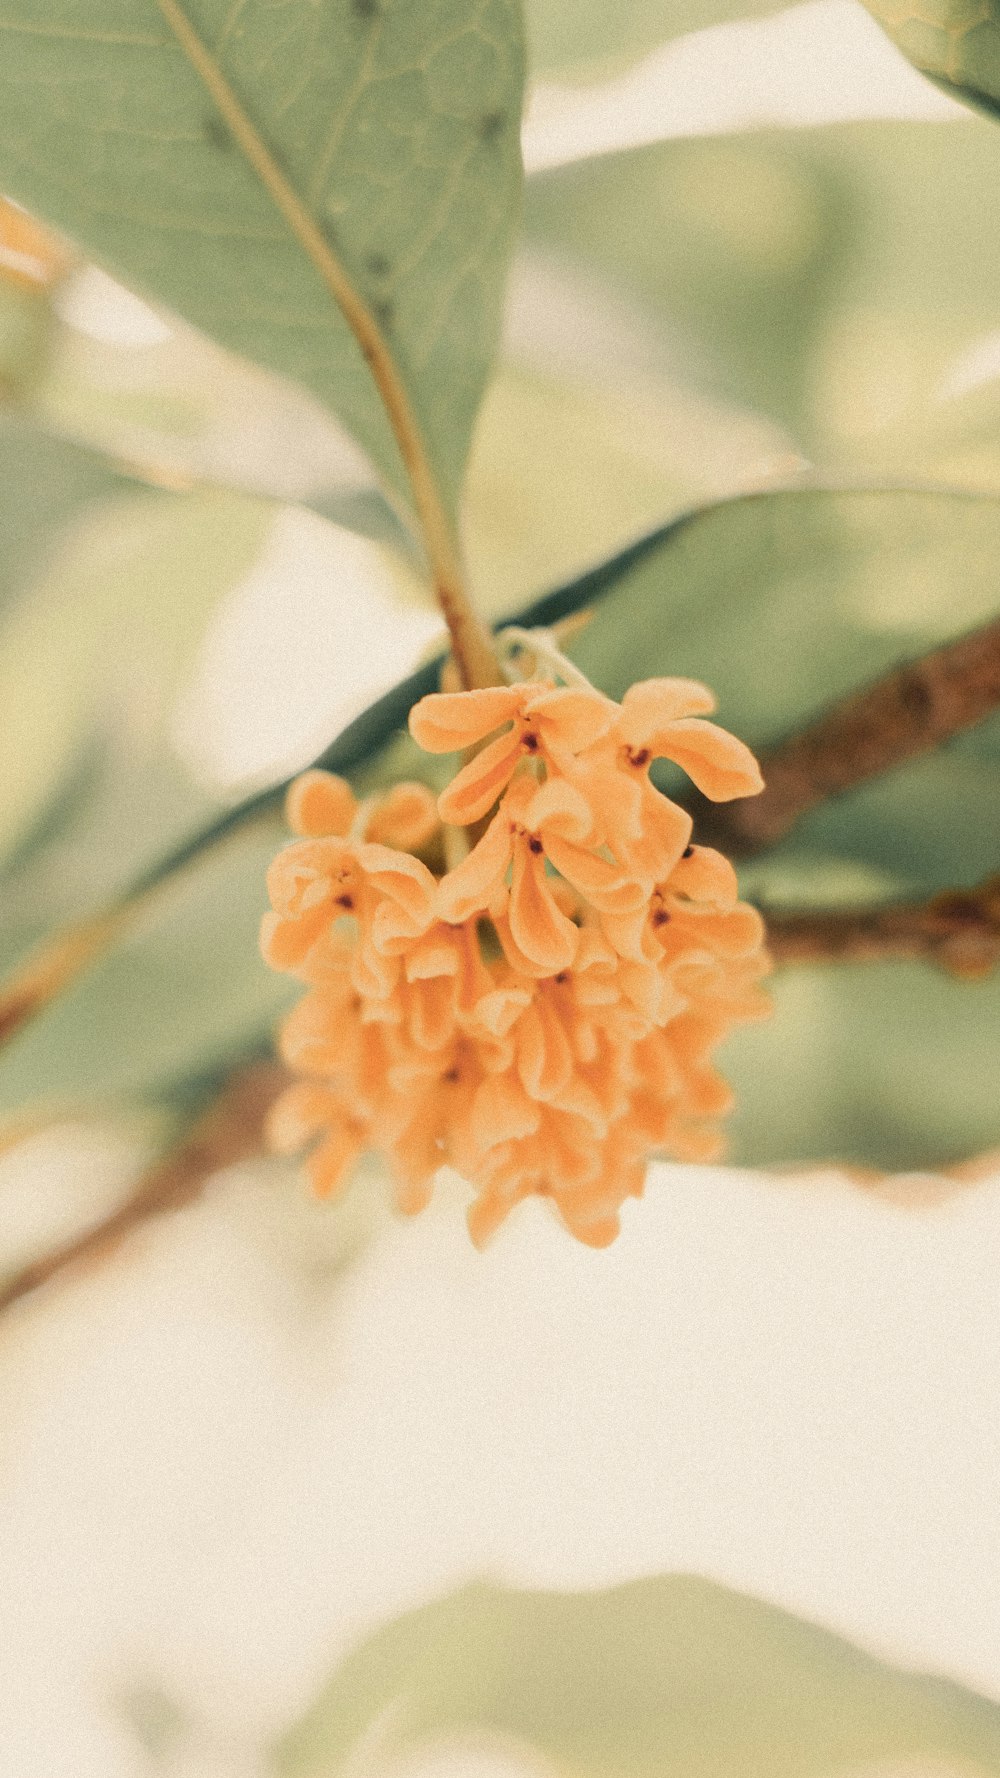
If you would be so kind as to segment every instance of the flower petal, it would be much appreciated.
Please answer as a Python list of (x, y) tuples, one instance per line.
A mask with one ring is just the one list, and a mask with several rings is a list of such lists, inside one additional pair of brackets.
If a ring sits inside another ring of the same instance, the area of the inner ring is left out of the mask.
[(441, 820), (457, 826), (467, 826), (478, 820), (490, 810), (509, 782), (521, 755), (521, 736), (515, 729), (500, 736), (484, 748), (460, 770), (439, 798), (437, 806)]
[(710, 902), (718, 907), (732, 907), (738, 898), (738, 886), (736, 874), (729, 860), (713, 848), (694, 845), (689, 847), (677, 864), (664, 888), (670, 892), (680, 894), (696, 901)]
[(285, 807), (286, 819), (293, 832), (305, 837), (346, 836), (354, 819), (358, 805), (350, 786), (341, 776), (318, 769), (310, 769), (294, 780), (286, 795)]
[(489, 1075), (477, 1089), (471, 1112), (471, 1131), (478, 1150), (485, 1151), (512, 1140), (529, 1135), (538, 1129), (541, 1121), (541, 1109), (527, 1094), (517, 1078), (510, 1074)]
[(725, 801), (756, 794), (763, 789), (764, 781), (754, 755), (744, 743), (715, 724), (696, 718), (687, 718), (676, 722), (650, 743), (654, 755), (669, 759), (681, 767), (704, 794), (714, 801)]
[(446, 874), (437, 887), (437, 912), (441, 919), (453, 924), (463, 923), (474, 914), (486, 909), (502, 887), (511, 856), (511, 837), (509, 821), (502, 808), (490, 824), (485, 833), (463, 861)]
[(581, 842), (588, 839), (593, 829), (594, 818), (586, 798), (580, 790), (563, 778), (551, 777), (538, 787), (526, 802), (523, 815), (524, 825), (534, 832), (554, 833), (569, 841)]
[(546, 882), (544, 857), (531, 851), (523, 839), (514, 846), (512, 880), (509, 907), (511, 933), (516, 943), (529, 959), (553, 973), (566, 969), (574, 959), (579, 930), (558, 907)]
[(537, 723), (546, 749), (563, 750), (575, 755), (594, 744), (609, 732), (618, 714), (616, 704), (596, 690), (579, 687), (561, 687), (544, 691), (528, 699), (524, 707), (524, 716)]
[(633, 747), (648, 746), (659, 732), (680, 718), (709, 713), (715, 709), (717, 700), (709, 689), (699, 682), (684, 678), (663, 677), (643, 681), (631, 686), (624, 695), (616, 732), (625, 743)]
[(365, 1144), (365, 1138), (356, 1122), (345, 1117), (343, 1122), (331, 1129), (330, 1133), (306, 1160), (306, 1169), (316, 1195), (324, 1198), (338, 1194), (347, 1185), (350, 1173)]
[(548, 858), (555, 867), (590, 905), (602, 912), (621, 914), (633, 912), (644, 906), (648, 898), (648, 888), (635, 878), (624, 874), (619, 865), (547, 831), (544, 842)]
[(409, 720), (410, 733), (421, 748), (431, 753), (454, 752), (475, 744), (520, 713), (525, 700), (525, 687), (521, 685), (451, 693), (432, 693), (420, 700), (411, 710)]
[(427, 786), (417, 782), (402, 782), (395, 785), (372, 813), (365, 828), (365, 839), (411, 852), (430, 838), (439, 825), (435, 796)]
[(375, 843), (365, 842), (355, 848), (358, 862), (373, 886), (395, 903), (416, 921), (429, 919), (436, 889), (436, 880), (425, 864), (408, 853)]

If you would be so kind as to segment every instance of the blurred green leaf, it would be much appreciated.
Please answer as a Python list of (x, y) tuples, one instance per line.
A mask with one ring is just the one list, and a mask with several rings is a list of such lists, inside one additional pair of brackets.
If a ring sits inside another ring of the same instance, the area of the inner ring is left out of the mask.
[(764, 0), (669, 0), (620, 0), (611, 7), (606, 0), (526, 0), (530, 68), (536, 76), (592, 79), (607, 76), (663, 43), (682, 34), (779, 10), (780, 6)]
[(997, 1088), (1000, 981), (960, 982), (923, 963), (897, 963), (819, 966), (786, 970), (771, 985), (776, 1007), (772, 1021), (734, 1034), (721, 1053), (721, 1066), (736, 1092), (736, 1110), (728, 1126), (727, 1160), (740, 1166), (839, 1162), (894, 1172), (931, 1171), (995, 1149), (1000, 1135)]
[(209, 483), (303, 505), (352, 529), (390, 543), (406, 555), (420, 555), (413, 536), (375, 484), (371, 467), (329, 411), (304, 389), (225, 350), (181, 322), (142, 339), (97, 337), (88, 328), (104, 300), (112, 305), (105, 332), (114, 332), (114, 303), (124, 295), (92, 266), (82, 268), (66, 287), (49, 335), (45, 371), (32, 390), (32, 416), (38, 425), (144, 469), (150, 479), (180, 487)]
[(70, 524), (93, 504), (115, 493), (125, 493), (132, 484), (103, 456), (42, 430), (29, 417), (8, 411), (0, 415), (0, 534), (4, 543), (0, 553), (0, 612), (8, 603), (14, 593), (35, 577), (60, 545)]
[(4, 278), (0, 273), (0, 399), (7, 402), (33, 383), (43, 365), (51, 330), (51, 312), (46, 292)]
[[(8, 850), (28, 832), (102, 730), (117, 729), (133, 762), (163, 749), (174, 695), (215, 604), (249, 571), (266, 535), (274, 509), (266, 503), (228, 494), (164, 495), (148, 491), (96, 502), (93, 495), (118, 485), (107, 465), (94, 466), (85, 454), (34, 434), (11, 434), (11, 447), (26, 438), (29, 444), (10, 490), (34, 469), (43, 485), (26, 503), (33, 523), (22, 539), (22, 561), (31, 541), (40, 550), (43, 534), (49, 551), (25, 596), (16, 601), (0, 629), (0, 699), (5, 715), (5, 762), (0, 794), (0, 841)], [(188, 786), (186, 821), (211, 805), (211, 799)], [(74, 505), (78, 516), (72, 531), (58, 526)], [(115, 849), (125, 861), (130, 855), (127, 834)], [(183, 800), (182, 773), (176, 772), (178, 791)], [(66, 474), (61, 488), (58, 469), (65, 463)]]
[(640, 299), (668, 334), (675, 356), (691, 380), (719, 388), (801, 428), (808, 418), (810, 368), (821, 331), (857, 246), (858, 222), (849, 185), (834, 156), (811, 152), (805, 132), (783, 132), (690, 141), (676, 141), (586, 160), (533, 176), (527, 183), (525, 221), (529, 241), (564, 254), (612, 290)]
[(561, 1778), (830, 1778), (920, 1771), (922, 1778), (982, 1778), (1000, 1771), (1000, 1706), (948, 1681), (900, 1671), (839, 1637), (763, 1602), (699, 1578), (681, 1575), (642, 1580), (607, 1591), (580, 1595), (509, 1591), (481, 1583), (407, 1614), (374, 1635), (348, 1657), (276, 1751), (273, 1770), (283, 1778), (331, 1778), (357, 1770), (389, 1772), (402, 1755), (456, 1738), (517, 1749), (550, 1762)]
[(623, 546), (670, 514), (765, 477), (795, 461), (779, 431), (758, 417), (704, 397), (655, 372), (617, 364), (614, 387), (601, 380), (507, 364), (501, 367), (483, 403), (463, 504), (467, 561), (479, 608), (492, 618), (542, 585), (570, 577)]
[(882, 0), (864, 0), (868, 9), (910, 61), (950, 94), (995, 116), (1000, 115), (1000, 7), (992, 0), (908, 0), (899, 5)]
[[(947, 473), (982, 484), (987, 472), (965, 451), (949, 389), (952, 366), (1000, 324), (1000, 245), (982, 225), (982, 196), (1000, 179), (1000, 139), (989, 123), (971, 117), (948, 124), (880, 121), (662, 143), (536, 175), (527, 183), (526, 228), (536, 246), (563, 254), (577, 272), (642, 305), (668, 337), (687, 378), (782, 418), (823, 466), (858, 466), (882, 474)], [(993, 438), (990, 475), (1000, 483), (1000, 453)], [(978, 439), (977, 459), (986, 461), (986, 440)]]
[[(522, 47), (518, 0), (439, 0), (417, 8), (391, 0), (291, 0), (277, 12), (266, 0), (186, 0), (181, 11), (249, 120), (262, 148), (327, 241), (392, 348), (445, 496), (454, 497), (499, 325), (502, 283), (518, 196)], [(150, 0), (92, 0), (83, 17), (76, 0), (12, 0), (0, 25), (0, 178), (14, 196), (80, 241), (92, 254), (230, 348), (304, 383), (337, 411), (400, 492), (406, 487), (403, 467), (362, 354), (320, 275), (252, 169), (167, 20), (174, 14)]]
[(267, 1036), (280, 1013), (297, 998), (297, 984), (263, 967), (257, 947), (257, 932), (266, 897), (263, 884), (267, 866), (285, 836), (277, 819), (236, 837), (190, 875), (177, 877), (145, 912), (139, 924), (24, 1031), (5, 1053), (0, 1071), (0, 1118), (26, 1103), (56, 1109), (81, 1105), (111, 1107), (126, 1101), (160, 1098), (193, 1077), (222, 1069), (255, 1049)]

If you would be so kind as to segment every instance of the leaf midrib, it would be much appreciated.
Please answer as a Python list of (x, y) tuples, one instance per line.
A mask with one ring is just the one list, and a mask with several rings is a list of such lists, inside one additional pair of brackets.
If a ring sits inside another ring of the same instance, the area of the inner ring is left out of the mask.
[(361, 350), (389, 422), (409, 483), (430, 560), (440, 579), (452, 580), (457, 562), (457, 546), (421, 428), (387, 340), (375, 316), (305, 202), (278, 163), (235, 92), (216, 57), (195, 28), (179, 0), (155, 0), (182, 53), (207, 90), (231, 136), (335, 302)]

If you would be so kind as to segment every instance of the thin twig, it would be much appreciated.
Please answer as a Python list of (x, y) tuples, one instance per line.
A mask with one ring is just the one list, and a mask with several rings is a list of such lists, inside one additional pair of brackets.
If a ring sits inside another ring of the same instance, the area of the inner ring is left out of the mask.
[(1000, 623), (999, 619), (900, 667), (836, 705), (760, 758), (766, 789), (759, 795), (719, 807), (698, 796), (690, 802), (699, 836), (735, 856), (748, 856), (771, 846), (786, 835), (802, 815), (820, 803), (916, 757), (934, 750), (950, 737), (981, 722), (1000, 706)]
[(107, 1259), (132, 1232), (153, 1218), (195, 1201), (211, 1174), (262, 1152), (264, 1119), (277, 1094), (287, 1084), (288, 1076), (278, 1064), (264, 1062), (246, 1067), (231, 1078), (220, 1095), (175, 1148), (158, 1161), (145, 1174), (129, 1197), (104, 1219), (27, 1266), (0, 1286), (0, 1314), (59, 1275)]
[(823, 909), (765, 913), (769, 949), (778, 966), (822, 962), (862, 962), (892, 959), (927, 959), (958, 978), (972, 981), (986, 978), (1000, 965), (1000, 878), (1000, 874), (969, 890), (950, 890), (922, 903), (896, 903), (868, 909)]

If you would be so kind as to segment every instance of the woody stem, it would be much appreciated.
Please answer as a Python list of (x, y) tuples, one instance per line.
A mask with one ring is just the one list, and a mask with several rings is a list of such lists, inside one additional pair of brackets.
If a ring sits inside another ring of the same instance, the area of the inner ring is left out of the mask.
[(803, 815), (822, 802), (939, 746), (948, 738), (982, 721), (1000, 706), (1000, 618), (898, 668), (842, 701), (760, 758), (766, 787), (759, 796), (718, 807), (699, 797), (690, 802), (699, 836), (736, 856), (750, 856), (780, 841)]
[(947, 891), (926, 902), (890, 904), (868, 909), (820, 909), (765, 913), (768, 946), (778, 966), (824, 962), (862, 962), (892, 959), (926, 959), (965, 981), (985, 978), (1000, 965), (1000, 878), (998, 874), (973, 889)]

